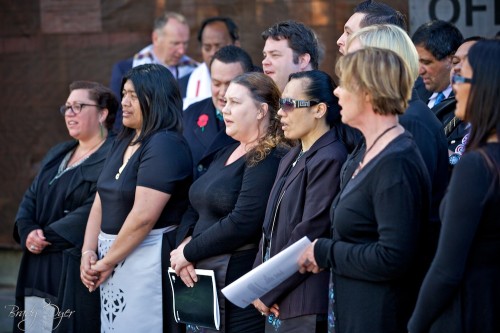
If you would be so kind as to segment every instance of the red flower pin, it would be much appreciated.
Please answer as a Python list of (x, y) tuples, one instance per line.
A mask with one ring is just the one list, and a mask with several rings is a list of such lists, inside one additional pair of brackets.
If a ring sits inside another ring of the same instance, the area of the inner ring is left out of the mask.
[(202, 132), (204, 131), (204, 127), (207, 125), (209, 118), (207, 114), (201, 114), (198, 119), (197, 121), (197, 125), (201, 128)]

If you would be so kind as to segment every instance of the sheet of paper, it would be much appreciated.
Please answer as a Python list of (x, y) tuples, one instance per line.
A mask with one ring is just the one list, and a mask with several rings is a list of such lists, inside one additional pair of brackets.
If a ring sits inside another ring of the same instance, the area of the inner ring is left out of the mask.
[(284, 250), (221, 290), (226, 298), (234, 304), (242, 308), (248, 306), (251, 302), (265, 294), (294, 274), (299, 269), (298, 260), (303, 252), (311, 242), (306, 236), (299, 240)]

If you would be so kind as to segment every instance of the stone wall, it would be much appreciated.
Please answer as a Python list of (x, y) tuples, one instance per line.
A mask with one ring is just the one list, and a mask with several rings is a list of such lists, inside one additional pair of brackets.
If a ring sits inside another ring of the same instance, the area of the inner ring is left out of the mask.
[[(188, 18), (193, 36), (190, 45), (188, 54), (201, 61), (196, 34), (202, 20), (211, 16), (220, 15), (232, 17), (239, 26), (242, 46), (251, 54), (255, 63), (261, 64), (263, 42), (259, 34), (275, 22), (287, 19), (299, 20), (314, 28), (325, 46), (326, 53), (321, 68), (331, 74), (338, 54), (336, 43), (353, 8), (359, 1), (341, 0), (174, 0), (38, 0), (22, 1), (0, 0), (0, 136), (0, 247), (10, 247), (14, 245), (12, 238), (12, 227), (17, 208), (24, 192), (36, 174), (40, 161), (51, 146), (69, 138), (57, 108), (67, 100), (69, 82), (82, 79), (99, 81), (109, 85), (112, 64), (119, 60), (129, 57), (150, 42), (151, 28), (154, 18), (164, 10), (179, 11)], [(408, 8), (407, 1), (384, 1), (407, 14)]]

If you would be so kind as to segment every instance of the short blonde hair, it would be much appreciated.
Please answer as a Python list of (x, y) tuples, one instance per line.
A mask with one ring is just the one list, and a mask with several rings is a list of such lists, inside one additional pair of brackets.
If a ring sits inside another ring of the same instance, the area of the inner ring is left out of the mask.
[(408, 64), (414, 82), (417, 78), (419, 69), (419, 60), (418, 53), (412, 41), (406, 32), (398, 26), (389, 24), (379, 24), (365, 27), (352, 34), (347, 41), (346, 47), (347, 51), (354, 40), (358, 40), (363, 47), (375, 47), (392, 50), (398, 54)]
[(414, 81), (407, 64), (398, 54), (391, 50), (372, 47), (367, 47), (347, 54), (339, 59), (336, 65), (336, 73), (340, 79), (340, 86), (350, 91), (367, 93), (371, 96), (372, 104), (375, 113), (386, 115), (390, 114), (395, 115), (403, 114), (408, 105)]

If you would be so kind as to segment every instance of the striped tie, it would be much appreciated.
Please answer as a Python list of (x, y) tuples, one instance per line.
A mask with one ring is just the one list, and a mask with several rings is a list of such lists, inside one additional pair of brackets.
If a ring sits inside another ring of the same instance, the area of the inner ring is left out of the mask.
[(449, 137), (448, 136), (461, 122), (461, 120), (455, 116), (455, 117), (452, 118), (444, 128), (445, 136)]

